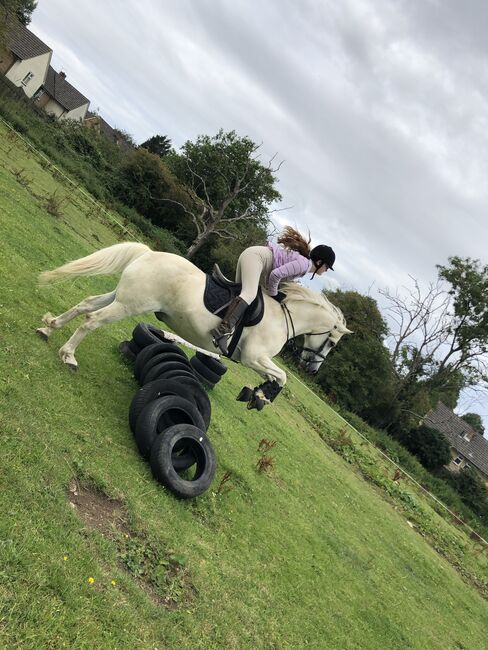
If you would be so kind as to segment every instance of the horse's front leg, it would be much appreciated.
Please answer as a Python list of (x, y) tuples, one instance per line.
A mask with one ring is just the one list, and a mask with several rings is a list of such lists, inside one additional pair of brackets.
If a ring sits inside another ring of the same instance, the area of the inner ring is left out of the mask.
[(243, 388), (237, 398), (238, 401), (246, 401), (248, 404), (248, 409), (262, 410), (266, 404), (268, 404), (274, 400), (282, 389), (286, 382), (286, 373), (274, 364), (270, 358), (266, 356), (262, 356), (257, 359), (250, 360), (245, 358), (241, 358), (242, 365), (251, 368), (264, 378), (265, 382), (253, 388), (247, 386)]

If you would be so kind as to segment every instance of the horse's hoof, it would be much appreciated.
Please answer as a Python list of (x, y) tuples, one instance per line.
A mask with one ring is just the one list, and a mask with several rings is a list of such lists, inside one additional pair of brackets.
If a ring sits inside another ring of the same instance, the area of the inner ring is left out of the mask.
[(49, 337), (45, 329), (46, 328), (40, 328), (36, 329), (36, 334), (43, 340), (47, 342)]
[(253, 389), (247, 386), (246, 386), (241, 389), (241, 390), (238, 396), (236, 397), (236, 401), (246, 402), (250, 401), (253, 395)]
[(77, 372), (78, 370), (78, 365), (70, 363), (67, 363), (65, 364), (71, 372)]
[(249, 401), (247, 406), (248, 410), (256, 409), (257, 411), (261, 411), (264, 407), (266, 403), (265, 401), (260, 398), (256, 396), (255, 395), (253, 399)]

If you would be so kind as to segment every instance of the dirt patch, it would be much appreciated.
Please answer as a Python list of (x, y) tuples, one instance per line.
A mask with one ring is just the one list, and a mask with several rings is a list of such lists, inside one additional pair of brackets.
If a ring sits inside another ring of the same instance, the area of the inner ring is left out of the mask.
[(127, 572), (153, 601), (170, 609), (176, 609), (182, 606), (187, 606), (194, 600), (196, 592), (185, 564), (185, 558), (167, 547), (161, 540), (153, 539), (143, 532), (136, 532), (129, 526), (127, 512), (122, 502), (111, 498), (93, 486), (81, 482), (76, 478), (72, 478), (68, 488), (68, 497), (70, 505), (74, 510), (87, 529), (95, 530), (114, 543), (120, 568)]
[(71, 507), (75, 510), (80, 519), (91, 529), (95, 529), (104, 536), (109, 537), (113, 536), (113, 532), (119, 532), (125, 534), (130, 534), (130, 529), (127, 522), (127, 515), (122, 502), (111, 498), (97, 490), (92, 486), (81, 485), (78, 480), (74, 478), (70, 482), (68, 492), (68, 496)]

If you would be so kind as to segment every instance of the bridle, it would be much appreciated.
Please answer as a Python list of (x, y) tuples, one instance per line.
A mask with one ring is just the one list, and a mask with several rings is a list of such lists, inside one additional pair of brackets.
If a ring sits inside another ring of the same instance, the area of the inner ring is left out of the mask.
[[(317, 336), (326, 334), (330, 334), (323, 342), (321, 346), (317, 350), (307, 347), (303, 347), (299, 349), (295, 342), (296, 333), (292, 317), (289, 309), (286, 304), (280, 303), (283, 310), (287, 331), (287, 344), (291, 341), (291, 347), (292, 353), (296, 355), (300, 352), (306, 351), (311, 352), (323, 361), (326, 359), (326, 355), (321, 354), (334, 329), (338, 329), (336, 324), (331, 330), (315, 333), (308, 333), (307, 336)], [(289, 337), (291, 327), (292, 337)]]

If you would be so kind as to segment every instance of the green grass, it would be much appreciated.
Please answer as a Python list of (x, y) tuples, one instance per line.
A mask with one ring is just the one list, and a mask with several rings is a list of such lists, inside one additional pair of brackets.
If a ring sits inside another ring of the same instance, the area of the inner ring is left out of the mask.
[[(211, 393), (213, 413), (209, 431), (219, 462), (215, 483), (205, 495), (191, 502), (179, 501), (153, 481), (148, 465), (140, 458), (127, 424), (128, 405), (137, 388), (129, 367), (119, 358), (118, 343), (129, 337), (136, 320), (113, 324), (90, 335), (76, 351), (81, 370), (73, 375), (58, 360), (57, 351), (77, 325), (73, 323), (53, 335), (47, 345), (33, 334), (44, 312), (60, 313), (86, 296), (112, 289), (115, 278), (82, 279), (41, 289), (36, 274), (126, 237), (105, 215), (90, 213), (88, 202), (74, 195), (56, 217), (45, 211), (40, 196), (70, 192), (15, 141), (6, 140), (4, 127), (0, 129), (0, 218), (2, 254), (0, 260), (0, 422), (2, 449), (0, 484), (0, 646), (7, 648), (69, 648), (316, 649), (377, 648), (481, 649), (486, 647), (486, 557), (473, 555), (474, 542), (438, 515), (415, 488), (391, 481), (392, 468), (351, 431), (340, 445), (344, 424), (334, 412), (293, 378), (275, 403), (260, 413), (247, 411), (234, 397), (245, 383), (256, 384), (255, 374), (234, 365)], [(125, 521), (102, 532), (87, 525), (68, 502), (69, 487), (73, 478), (117, 500)], [(257, 472), (258, 444), (262, 438), (278, 441), (270, 453), (275, 465), (269, 473)], [(31, 181), (24, 187), (12, 172), (22, 167)], [(226, 489), (216, 492), (224, 473), (231, 473)]]

